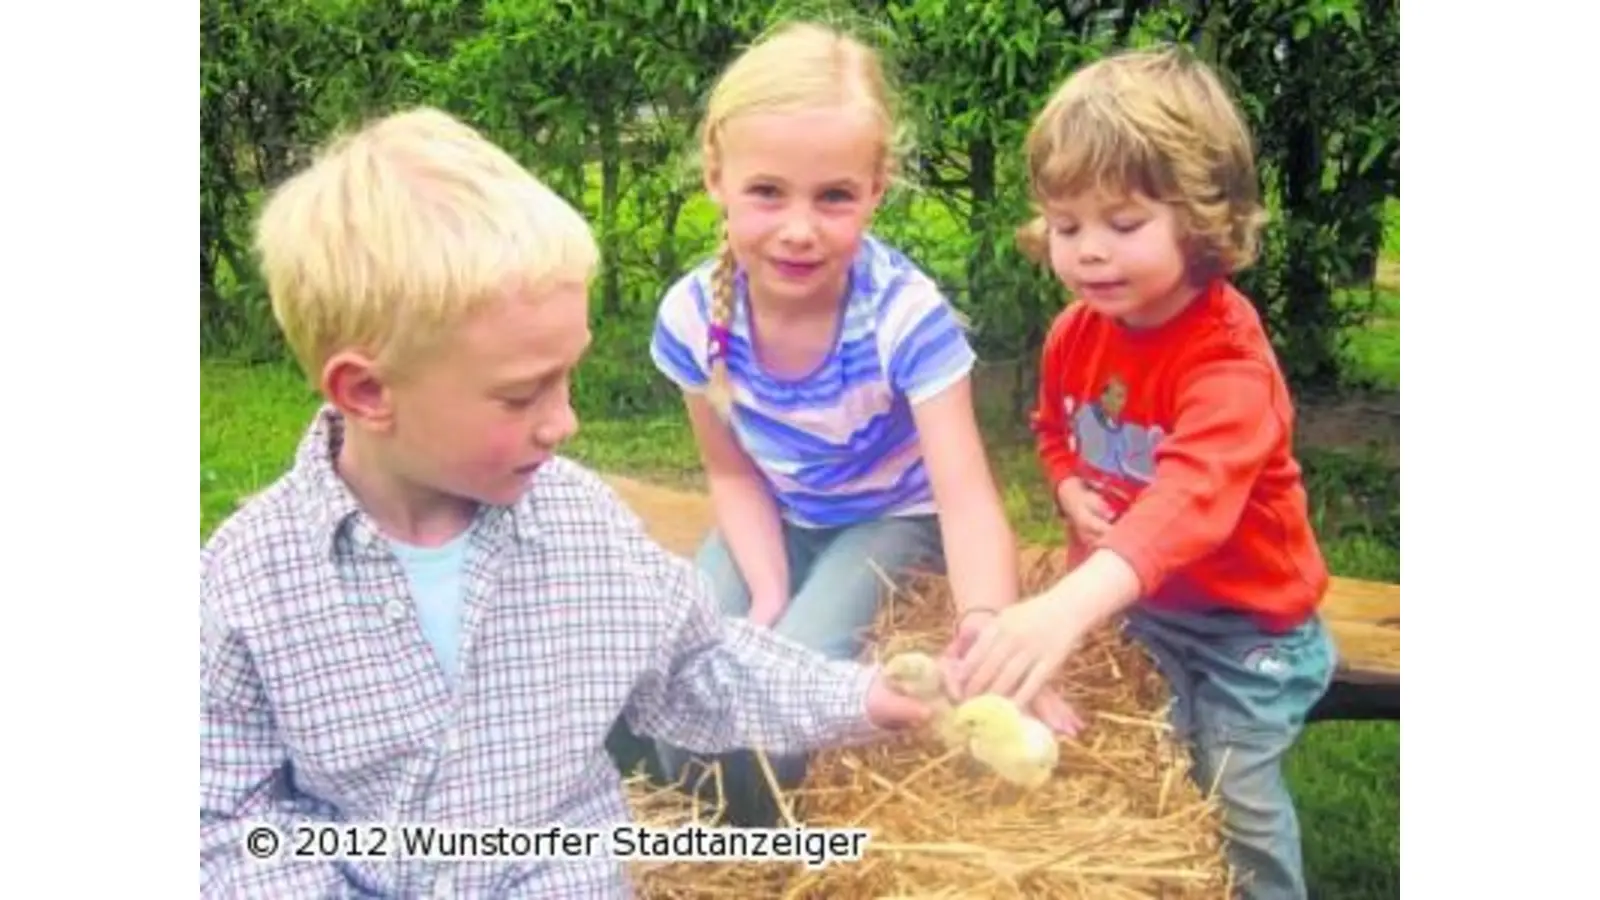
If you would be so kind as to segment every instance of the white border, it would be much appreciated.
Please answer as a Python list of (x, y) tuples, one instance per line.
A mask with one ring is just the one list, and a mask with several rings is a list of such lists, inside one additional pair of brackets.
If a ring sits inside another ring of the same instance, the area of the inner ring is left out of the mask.
[(1402, 217), (1405, 382), (1410, 402), (1402, 444), (1414, 463), (1403, 475), (1406, 626), (1403, 641), (1410, 722), (1402, 748), (1402, 883), (1415, 897), (1571, 895), (1592, 882), (1595, 829), (1585, 817), (1600, 795), (1593, 777), (1593, 744), (1577, 738), (1596, 718), (1587, 690), (1593, 683), (1600, 587), (1586, 565), (1600, 556), (1600, 530), (1593, 524), (1600, 479), (1589, 471), (1596, 403), (1600, 290), (1590, 267), (1600, 255), (1594, 141), (1580, 137), (1594, 126), (1597, 11), (1587, 5), (1414, 3), (1403, 18), (1403, 145), (1406, 156)]
[[(177, 4), (21, 4), (7, 17), (0, 75), (8, 124), (0, 149), (6, 275), (3, 369), (8, 392), (4, 468), (16, 541), (7, 545), (5, 676), (11, 819), (26, 830), (10, 859), (12, 884), (27, 884), (26, 869), (69, 894), (149, 890), (180, 897), (195, 883), (194, 456), (197, 443), (197, 9)], [(1593, 123), (1596, 10), (1417, 3), (1405, 11), (1403, 240), (1408, 410), (1404, 446), (1414, 460), (1404, 480), (1409, 724), (1403, 751), (1403, 882), (1418, 897), (1459, 895), (1468, 890), (1527, 897), (1587, 883), (1592, 830), (1584, 816), (1596, 798), (1589, 744), (1575, 739), (1595, 714), (1587, 701), (1600, 592), (1585, 564), (1600, 553), (1593, 517), (1600, 481), (1587, 469), (1596, 387), (1596, 217)]]
[(13, 822), (8, 881), (23, 893), (116, 896), (145, 891), (167, 897), (187, 896), (196, 879), (197, 702), (196, 449), (198, 442), (198, 8), (181, 4), (16, 4), (5, 17), (0, 86), (6, 123), (0, 143), (0, 255), (5, 271), (0, 371), (6, 390), (3, 467), (9, 533), (3, 604), (7, 817)]

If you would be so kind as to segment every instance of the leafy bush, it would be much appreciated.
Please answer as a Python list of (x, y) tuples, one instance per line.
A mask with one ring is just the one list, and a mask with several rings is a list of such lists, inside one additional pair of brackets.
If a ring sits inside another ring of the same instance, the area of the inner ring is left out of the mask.
[(579, 400), (591, 409), (644, 410), (675, 402), (640, 363), (656, 301), (670, 281), (716, 246), (716, 221), (694, 169), (694, 127), (711, 80), (741, 46), (779, 19), (806, 15), (842, 22), (882, 48), (902, 83), (915, 144), (908, 186), (891, 198), (874, 228), (928, 267), (973, 321), (980, 351), (988, 359), (1018, 359), (1017, 384), (1026, 383), (1042, 334), (1061, 303), (1061, 291), (1019, 256), (1010, 235), (1029, 212), (1018, 151), (1029, 120), (1055, 85), (1074, 68), (1119, 46), (1186, 40), (1236, 84), (1258, 137), (1264, 189), (1276, 213), (1261, 263), (1241, 280), (1261, 305), (1290, 376), (1301, 386), (1337, 385), (1347, 304), (1334, 302), (1336, 290), (1370, 283), (1384, 234), (1383, 201), (1398, 192), (1398, 4), (1389, 0), (1276, 0), (1178, 3), (909, 0), (779, 5), (748, 0), (403, 0), (287, 0), (259, 5), (201, 0), (201, 334), (205, 355), (263, 359), (284, 355), (249, 250), (249, 232), (262, 196), (334, 131), (407, 104), (432, 103), (463, 117), (505, 147), (590, 215), (608, 262), (594, 292), (598, 347)]

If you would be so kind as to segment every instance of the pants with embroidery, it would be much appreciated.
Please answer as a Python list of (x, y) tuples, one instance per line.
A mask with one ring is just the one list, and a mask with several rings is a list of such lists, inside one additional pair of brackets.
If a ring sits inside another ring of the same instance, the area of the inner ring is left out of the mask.
[(1224, 830), (1242, 896), (1254, 900), (1298, 900), (1307, 896), (1297, 815), (1283, 772), (1282, 761), (1303, 729), (1308, 712), (1327, 690), (1335, 670), (1336, 649), (1318, 616), (1286, 634), (1265, 633), (1247, 616), (1228, 611), (1179, 612), (1140, 606), (1128, 613), (1126, 633), (1147, 648), (1169, 683), (1174, 699), (1172, 721), (1176, 735), (1190, 746), (1194, 760), (1193, 775), (1203, 791), (1216, 785), (1224, 814)]
[[(885, 587), (874, 565), (895, 580), (906, 570), (943, 571), (943, 549), (937, 516), (887, 518), (839, 528), (811, 529), (784, 523), (782, 532), (790, 580), (791, 597), (780, 618), (772, 626), (774, 631), (818, 651), (830, 659), (855, 659), (862, 650), (864, 635), (875, 619)], [(716, 756), (720, 766), (728, 825), (769, 828), (781, 822), (776, 800), (758, 761), (750, 750)], [(707, 575), (725, 615), (746, 617), (752, 604), (748, 589), (724, 541), (714, 532), (700, 548), (695, 564)], [(691, 760), (703, 766), (711, 762), (663, 742), (657, 745), (658, 762), (666, 779), (693, 785), (702, 772)], [(792, 790), (802, 782), (807, 768), (805, 755), (767, 757), (781, 790)], [(714, 800), (714, 785), (701, 790)]]

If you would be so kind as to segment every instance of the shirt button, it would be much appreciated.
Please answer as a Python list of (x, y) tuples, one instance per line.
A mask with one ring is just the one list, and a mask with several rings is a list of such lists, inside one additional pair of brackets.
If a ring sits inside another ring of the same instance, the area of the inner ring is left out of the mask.
[(436, 879), (432, 894), (433, 898), (446, 898), (453, 896), (454, 886), (454, 881), (453, 872), (446, 870), (440, 873)]
[(385, 612), (390, 620), (397, 623), (405, 621), (407, 617), (407, 611), (405, 603), (399, 600), (389, 600), (385, 606)]

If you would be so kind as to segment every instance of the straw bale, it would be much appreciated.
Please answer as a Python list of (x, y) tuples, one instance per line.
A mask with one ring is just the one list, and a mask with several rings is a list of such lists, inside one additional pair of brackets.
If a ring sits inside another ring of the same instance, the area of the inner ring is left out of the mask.
[[(688, 898), (934, 898), (1223, 897), (1230, 891), (1230, 876), (1223, 852), (1217, 806), (1188, 777), (1188, 757), (1172, 742), (1164, 713), (1170, 696), (1153, 664), (1138, 646), (1109, 626), (1091, 636), (1053, 683), (1090, 722), (1078, 739), (1062, 739), (1057, 775), (1039, 790), (1010, 793), (988, 773), (949, 755), (930, 734), (901, 735), (870, 746), (828, 750), (814, 755), (805, 783), (786, 796), (796, 823), (811, 828), (862, 827), (872, 830), (861, 859), (809, 870), (795, 863), (676, 862), (634, 867), (641, 897), (657, 900)], [(911, 648), (937, 654), (949, 641), (952, 618), (948, 585), (942, 578), (924, 577), (893, 593), (875, 625), (869, 657), (884, 658)], [(629, 782), (630, 796), (639, 823), (670, 827), (691, 823), (716, 824), (716, 809), (697, 808), (684, 791), (653, 785), (641, 776)], [(1031, 591), (1051, 582), (1061, 569), (1059, 556), (1043, 555), (1023, 564), (1024, 589)]]

